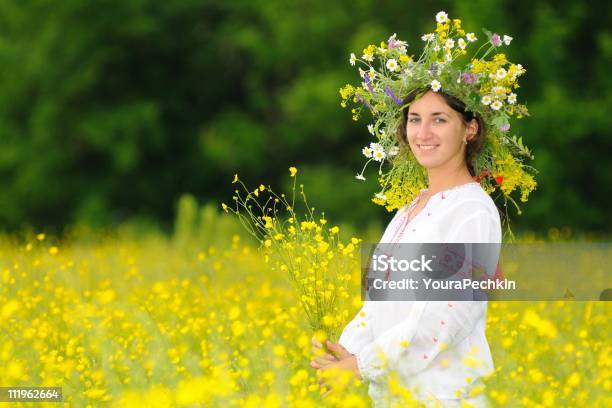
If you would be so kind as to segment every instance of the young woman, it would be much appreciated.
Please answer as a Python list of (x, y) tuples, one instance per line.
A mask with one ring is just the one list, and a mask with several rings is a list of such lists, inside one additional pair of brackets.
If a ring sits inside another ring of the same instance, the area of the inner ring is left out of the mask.
[[(487, 302), (483, 301), (460, 301), (452, 302), (430, 301), (408, 301), (375, 302), (366, 302), (360, 312), (345, 328), (337, 344), (328, 342), (327, 347), (333, 354), (325, 354), (312, 360), (311, 365), (318, 370), (342, 369), (351, 372), (357, 377), (369, 382), (369, 393), (375, 405), (386, 406), (391, 400), (388, 382), (391, 373), (423, 403), (434, 402), (443, 406), (460, 406), (462, 400), (477, 406), (485, 405), (482, 396), (470, 397), (469, 389), (479, 378), (493, 371), (493, 363), (485, 334)], [(411, 104), (402, 111), (402, 121), (398, 133), (401, 143), (407, 143), (419, 164), (427, 170), (428, 185), (414, 201), (398, 211), (385, 230), (380, 243), (501, 243), (501, 229), (499, 213), (493, 201), (475, 180), (470, 164), (481, 148), (485, 131), (482, 118), (467, 111), (463, 102), (447, 94), (428, 89), (423, 93), (414, 91), (405, 98), (402, 105)], [(320, 354), (321, 344), (313, 338), (313, 349)], [(333, 386), (322, 381), (324, 388)]]

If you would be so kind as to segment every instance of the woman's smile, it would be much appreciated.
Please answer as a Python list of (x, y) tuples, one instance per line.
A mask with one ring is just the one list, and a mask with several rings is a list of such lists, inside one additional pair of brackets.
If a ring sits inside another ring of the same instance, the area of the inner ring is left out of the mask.
[(425, 151), (429, 151), (433, 150), (439, 146), (439, 144), (417, 144), (418, 148), (421, 150)]

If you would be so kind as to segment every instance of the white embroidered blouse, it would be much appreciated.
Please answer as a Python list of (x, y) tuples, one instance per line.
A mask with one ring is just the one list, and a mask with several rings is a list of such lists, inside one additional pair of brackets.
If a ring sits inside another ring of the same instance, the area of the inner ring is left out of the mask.
[[(493, 362), (485, 334), (487, 301), (461, 301), (453, 302), (431, 301), (367, 301), (357, 315), (345, 328), (339, 340), (340, 344), (357, 357), (358, 366), (363, 378), (369, 381), (369, 394), (376, 406), (382, 404), (390, 393), (384, 381), (388, 373), (395, 372), (403, 385), (412, 389), (415, 396), (421, 400), (456, 401), (467, 397), (470, 383), (493, 371)], [(399, 210), (386, 229), (380, 243), (501, 243), (501, 229), (499, 213), (493, 201), (477, 182), (469, 183), (432, 195), (422, 210), (413, 218), (409, 218), (410, 212), (417, 204), (418, 198), (412, 203)]]

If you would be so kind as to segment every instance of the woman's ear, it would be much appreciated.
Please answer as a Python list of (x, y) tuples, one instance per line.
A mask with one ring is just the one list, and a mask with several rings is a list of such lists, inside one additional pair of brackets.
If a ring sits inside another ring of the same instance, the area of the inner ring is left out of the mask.
[(479, 128), (479, 125), (477, 119), (473, 119), (468, 123), (467, 128), (466, 140), (469, 141), (473, 140), (476, 136), (478, 132)]

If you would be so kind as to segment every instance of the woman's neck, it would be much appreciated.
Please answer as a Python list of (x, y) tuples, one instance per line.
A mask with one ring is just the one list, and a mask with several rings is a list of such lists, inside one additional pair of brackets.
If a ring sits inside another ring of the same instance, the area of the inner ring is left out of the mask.
[(462, 166), (454, 171), (442, 171), (442, 169), (428, 169), (428, 184), (429, 184), (427, 193), (430, 195), (464, 184), (469, 183), (474, 181), (466, 166)]

